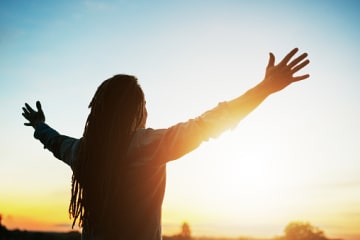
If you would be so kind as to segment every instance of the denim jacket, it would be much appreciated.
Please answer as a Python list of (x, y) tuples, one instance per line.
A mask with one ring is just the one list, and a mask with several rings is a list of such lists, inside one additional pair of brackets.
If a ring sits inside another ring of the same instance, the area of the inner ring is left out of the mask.
[[(226, 102), (222, 102), (216, 107), (208, 111), (196, 118), (183, 122), (177, 124), (165, 129), (155, 129), (149, 128), (143, 129), (139, 129), (134, 133), (129, 146), (129, 150), (126, 158), (131, 162), (126, 170), (127, 186), (126, 190), (121, 194), (130, 200), (128, 206), (119, 206), (126, 208), (124, 226), (116, 226), (119, 231), (125, 231), (122, 239), (137, 240), (157, 240), (161, 239), (161, 208), (165, 191), (166, 175), (166, 163), (179, 158), (195, 149), (204, 141), (216, 137), (226, 130), (235, 127), (238, 122), (237, 118), (229, 112)], [(52, 152), (55, 157), (63, 161), (72, 168), (75, 166), (77, 152), (81, 143), (81, 139), (74, 138), (62, 135), (44, 123), (40, 123), (35, 130), (34, 137), (42, 142), (45, 148)], [(82, 238), (86, 240), (100, 240), (103, 236), (94, 236), (89, 233), (89, 229), (83, 229)], [(115, 191), (118, 186), (114, 186)]]

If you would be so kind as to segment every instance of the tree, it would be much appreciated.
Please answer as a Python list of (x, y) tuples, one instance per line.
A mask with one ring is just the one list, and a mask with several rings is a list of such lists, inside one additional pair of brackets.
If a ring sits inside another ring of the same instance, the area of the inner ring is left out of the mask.
[(328, 240), (325, 236), (323, 231), (318, 228), (313, 226), (309, 223), (299, 222), (291, 222), (285, 227), (284, 231), (285, 235), (283, 239), (286, 240)]
[(182, 238), (183, 239), (191, 239), (191, 232), (189, 224), (186, 222), (185, 221), (182, 225), (182, 230), (180, 235)]

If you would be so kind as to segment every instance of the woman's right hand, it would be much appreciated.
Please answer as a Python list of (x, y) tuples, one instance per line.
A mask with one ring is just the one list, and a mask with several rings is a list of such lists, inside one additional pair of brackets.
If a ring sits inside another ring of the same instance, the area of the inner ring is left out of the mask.
[(29, 121), (28, 123), (24, 123), (24, 125), (28, 126), (32, 126), (34, 129), (40, 123), (46, 122), (45, 121), (45, 116), (41, 106), (41, 104), (38, 100), (36, 103), (36, 105), (37, 111), (33, 110), (29, 104), (25, 103), (25, 107), (22, 108), (23, 110), (22, 116), (23, 115), (25, 119)]

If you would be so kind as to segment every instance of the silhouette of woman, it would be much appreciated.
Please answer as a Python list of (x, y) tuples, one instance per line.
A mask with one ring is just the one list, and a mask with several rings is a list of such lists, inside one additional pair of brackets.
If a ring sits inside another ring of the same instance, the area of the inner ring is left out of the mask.
[(271, 52), (263, 81), (242, 95), (230, 101), (219, 103), (216, 107), (193, 119), (177, 124), (166, 129), (153, 129), (145, 127), (147, 116), (144, 94), (135, 77), (127, 75), (117, 75), (104, 81), (98, 88), (89, 106), (91, 110), (86, 122), (83, 136), (79, 139), (66, 136), (60, 134), (45, 123), (45, 117), (39, 101), (36, 102), (37, 112), (26, 103), (22, 115), (29, 121), (24, 125), (31, 126), (35, 129), (34, 137), (38, 140), (59, 159), (63, 161), (70, 166), (73, 172), (69, 212), (73, 220), (73, 227), (77, 221), (82, 230), (82, 238), (87, 240), (91, 239), (102, 240), (124, 239), (133, 240), (161, 240), (161, 208), (165, 190), (166, 174), (166, 163), (179, 158), (197, 148), (202, 142), (215, 137), (224, 131), (233, 127), (271, 94), (281, 90), (294, 82), (306, 79), (310, 75), (293, 76), (297, 72), (305, 67), (309, 63), (306, 52), (292, 60), (299, 49), (295, 48), (285, 56), (279, 64), (275, 65), (275, 57)]

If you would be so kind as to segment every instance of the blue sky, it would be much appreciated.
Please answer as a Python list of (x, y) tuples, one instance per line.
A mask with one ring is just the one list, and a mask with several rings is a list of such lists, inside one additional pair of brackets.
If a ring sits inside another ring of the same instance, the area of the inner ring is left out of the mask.
[[(359, 4), (354, 1), (170, 1), (19, 1), (0, 1), (0, 104), (1, 108), (0, 169), (1, 192), (0, 209), (5, 214), (15, 214), (5, 208), (11, 200), (21, 198), (54, 200), (67, 221), (66, 213), (69, 194), (70, 169), (54, 159), (32, 137), (32, 130), (22, 126), (21, 108), (24, 102), (42, 101), (48, 123), (63, 133), (77, 137), (81, 136), (87, 113), (87, 105), (100, 82), (117, 73), (135, 74), (138, 78), (146, 94), (149, 115), (148, 126), (156, 128), (169, 126), (196, 116), (220, 102), (240, 95), (262, 79), (270, 50), (279, 59), (295, 46), (308, 53), (312, 64), (304, 71), (312, 76), (309, 80), (296, 84), (268, 99), (233, 131), (202, 145), (198, 150), (169, 165), (167, 191), (164, 206), (164, 226), (178, 226), (180, 221), (188, 220), (198, 234), (230, 235), (243, 234), (268, 236), (281, 233), (283, 227), (292, 219), (310, 221), (332, 234), (360, 235), (356, 222), (360, 222), (360, 147), (358, 139), (360, 132), (359, 58), (360, 52)], [(257, 221), (264, 213), (270, 217)]]

